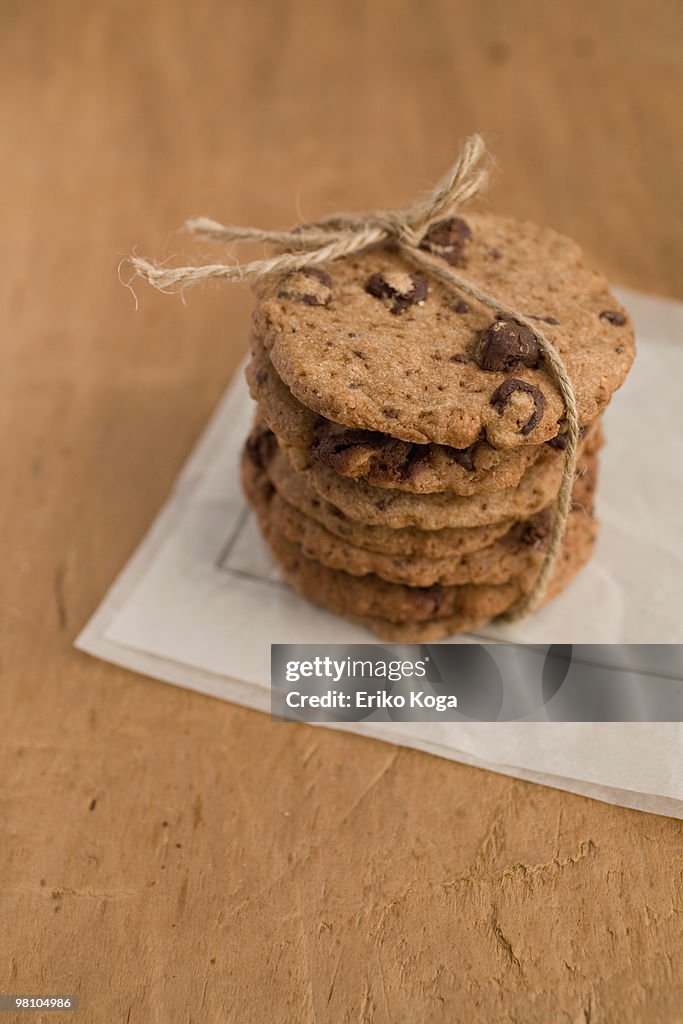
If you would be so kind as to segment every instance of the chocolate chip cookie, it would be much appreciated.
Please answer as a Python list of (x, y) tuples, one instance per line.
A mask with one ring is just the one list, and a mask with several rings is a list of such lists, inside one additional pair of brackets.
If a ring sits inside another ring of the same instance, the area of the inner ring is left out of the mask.
[[(475, 585), (416, 587), (387, 582), (374, 575), (358, 578), (342, 571), (328, 568), (305, 556), (299, 546), (286, 539), (270, 519), (270, 503), (275, 491), (262, 474), (255, 487), (253, 477), (247, 486), (253, 487), (250, 496), (263, 533), (288, 582), (305, 597), (333, 611), (363, 621), (381, 633), (386, 622), (407, 627), (405, 631), (390, 629), (395, 639), (405, 639), (415, 624), (426, 628), (451, 632), (455, 629), (470, 629), (500, 614), (521, 598), (531, 585), (529, 577), (519, 577), (497, 586)], [(571, 516), (563, 546), (563, 556), (556, 571), (553, 586), (563, 585), (589, 555), (595, 538), (596, 522), (587, 515)]]
[(271, 483), (287, 503), (323, 526), (326, 530), (352, 545), (393, 556), (404, 557), (436, 558), (455, 557), (486, 547), (508, 532), (515, 522), (510, 519), (480, 527), (457, 529), (422, 530), (414, 528), (394, 529), (380, 525), (368, 525), (348, 517), (339, 509), (323, 498), (310, 486), (304, 475), (294, 470), (290, 462), (279, 453), (277, 442), (272, 432), (261, 426), (256, 426), (247, 442), (246, 451), (256, 467), (265, 470)]
[(340, 475), (353, 479), (363, 479), (375, 486), (419, 493), (447, 491), (465, 496), (477, 493), (489, 493), (516, 485), (526, 470), (540, 454), (541, 446), (528, 446), (502, 451), (493, 448), (481, 438), (464, 450), (442, 445), (409, 443), (381, 433), (344, 427), (313, 412), (295, 398), (277, 374), (261, 342), (254, 338), (252, 342), (252, 357), (246, 371), (251, 394), (258, 403), (262, 418), (286, 446), (303, 451), (313, 460), (328, 466)]
[[(359, 616), (347, 611), (340, 613), (375, 633), (379, 638), (389, 642), (406, 643), (416, 643), (433, 641), (465, 632), (470, 632), (486, 624), (490, 620), (473, 612), (467, 613), (459, 612), (449, 617), (423, 622), (391, 622), (380, 617)], [(571, 582), (574, 577), (590, 558), (594, 547), (594, 538), (572, 546), (566, 543), (557, 559), (548, 587), (540, 603), (540, 608), (559, 595)], [(519, 600), (516, 599), (502, 611), (506, 611)], [(509, 588), (510, 584), (504, 585)]]
[[(329, 568), (342, 570), (354, 576), (375, 575), (386, 581), (420, 587), (474, 583), (501, 584), (513, 578), (533, 579), (537, 573), (547, 548), (553, 521), (553, 509), (545, 509), (527, 521), (514, 524), (501, 538), (490, 545), (472, 552), (438, 558), (396, 556), (361, 548), (329, 531), (315, 519), (305, 515), (274, 490), (269, 493), (269, 523), (287, 540), (297, 545), (304, 555)], [(584, 465), (574, 487), (572, 515), (591, 515), (593, 494), (596, 480), (596, 456), (591, 456)], [(259, 495), (270, 482), (266, 471), (255, 463), (247, 446), (243, 455), (242, 476), (245, 491), (252, 505), (259, 499)]]
[[(469, 528), (489, 525), (507, 519), (519, 520), (528, 518), (552, 502), (556, 497), (560, 486), (564, 464), (562, 451), (545, 446), (542, 455), (529, 468), (517, 486), (489, 494), (480, 494), (464, 497), (445, 492), (419, 495), (374, 487), (361, 480), (347, 481), (328, 467), (304, 458), (299, 462), (300, 453), (279, 450), (275, 457), (288, 459), (291, 468), (304, 475), (310, 487), (348, 517), (370, 525), (395, 528), (415, 527), (422, 530), (437, 530), (443, 528)], [(591, 428), (580, 446), (580, 453), (592, 454), (603, 444), (598, 422)]]
[[(563, 432), (565, 405), (533, 334), (514, 320), (496, 318), (488, 307), (456, 293), (432, 276), (428, 277), (389, 249), (372, 249), (320, 269), (324, 277), (299, 274), (260, 286), (253, 332), (263, 340), (277, 373), (297, 399), (318, 415), (349, 428), (378, 432), (414, 444), (434, 443), (462, 450), (482, 439), (498, 450), (541, 444)], [(434, 232), (423, 244), (486, 292), (535, 320), (557, 349), (573, 382), (581, 425), (588, 425), (595, 419), (624, 380), (634, 357), (634, 338), (628, 316), (611, 295), (603, 277), (586, 266), (577, 244), (552, 230), (490, 214), (472, 213), (460, 218), (466, 226), (458, 232)]]

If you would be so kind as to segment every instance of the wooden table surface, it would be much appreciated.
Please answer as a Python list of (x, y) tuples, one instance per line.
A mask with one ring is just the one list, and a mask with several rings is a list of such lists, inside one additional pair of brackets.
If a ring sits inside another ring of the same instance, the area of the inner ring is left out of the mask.
[(140, 311), (116, 277), (118, 259), (134, 247), (146, 254), (191, 252), (188, 241), (172, 233), (191, 213), (272, 227), (346, 208), (406, 202), (440, 176), (468, 132), (483, 131), (498, 161), (489, 208), (545, 222), (576, 236), (611, 280), (680, 297), (681, 234), (676, 215), (683, 154), (678, 122), (681, 22), (676, 0), (554, 3), (456, 0), (303, 2), (6, 0), (0, 7), (3, 348), (0, 413), (0, 528), (5, 554), (0, 583), (1, 672), (0, 807), (0, 991), (80, 994), (80, 1020), (98, 1022), (563, 1022), (581, 1024), (682, 1021), (681, 823), (606, 805), (368, 740), (302, 726), (273, 726), (267, 717), (151, 681), (75, 653), (72, 642), (149, 526), (246, 348), (251, 296), (246, 289), (216, 286), (188, 294), (187, 305), (139, 286)]

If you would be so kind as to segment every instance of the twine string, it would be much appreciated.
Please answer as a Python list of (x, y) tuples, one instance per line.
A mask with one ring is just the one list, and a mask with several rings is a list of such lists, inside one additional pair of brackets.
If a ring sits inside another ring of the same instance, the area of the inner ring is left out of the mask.
[(480, 136), (474, 135), (466, 141), (456, 162), (428, 196), (401, 210), (379, 210), (366, 214), (335, 214), (314, 224), (281, 231), (224, 225), (203, 216), (186, 222), (187, 231), (198, 237), (223, 243), (254, 242), (275, 246), (278, 251), (273, 257), (246, 262), (216, 263), (199, 266), (166, 267), (135, 255), (128, 260), (136, 277), (141, 277), (160, 291), (173, 293), (210, 280), (244, 281), (289, 273), (342, 259), (374, 246), (390, 245), (396, 248), (414, 265), (458, 292), (463, 292), (500, 315), (513, 320), (529, 329), (537, 341), (564, 401), (567, 427), (562, 480), (558, 493), (549, 544), (540, 571), (529, 593), (500, 618), (514, 622), (532, 612), (543, 598), (560, 551), (571, 507), (571, 495), (576, 472), (579, 426), (574, 390), (563, 362), (554, 346), (537, 325), (521, 312), (482, 290), (419, 245), (431, 226), (455, 214), (463, 204), (481, 191), (487, 183), (489, 170), (483, 165), (485, 146)]

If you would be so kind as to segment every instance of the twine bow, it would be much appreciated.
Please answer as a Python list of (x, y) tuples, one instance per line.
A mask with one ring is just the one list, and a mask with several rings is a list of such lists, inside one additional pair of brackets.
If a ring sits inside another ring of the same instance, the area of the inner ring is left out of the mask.
[(223, 225), (204, 217), (188, 220), (186, 227), (193, 235), (219, 242), (259, 242), (274, 245), (280, 250), (274, 257), (247, 262), (219, 263), (171, 268), (132, 255), (129, 261), (135, 273), (159, 290), (172, 293), (212, 279), (243, 281), (288, 273), (341, 259), (376, 245), (390, 245), (398, 249), (407, 260), (456, 291), (465, 293), (495, 312), (528, 328), (535, 337), (563, 398), (567, 425), (563, 475), (558, 495), (549, 545), (539, 573), (530, 592), (501, 618), (514, 622), (535, 609), (542, 600), (561, 546), (571, 506), (571, 494), (576, 471), (579, 424), (574, 391), (563, 362), (552, 343), (531, 319), (482, 290), (420, 245), (430, 227), (455, 214), (461, 205), (481, 191), (488, 181), (488, 171), (482, 166), (486, 147), (478, 134), (466, 141), (458, 158), (447, 174), (425, 199), (401, 210), (380, 210), (361, 215), (337, 214), (315, 223), (284, 231), (274, 231)]

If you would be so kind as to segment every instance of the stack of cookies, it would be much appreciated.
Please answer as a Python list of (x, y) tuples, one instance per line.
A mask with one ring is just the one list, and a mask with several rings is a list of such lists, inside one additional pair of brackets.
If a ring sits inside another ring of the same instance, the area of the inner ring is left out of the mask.
[[(494, 316), (490, 309), (409, 265), (398, 251), (376, 248), (326, 266), (309, 268), (260, 286), (253, 323), (252, 355), (246, 376), (259, 411), (242, 462), (243, 484), (265, 537), (289, 584), (307, 599), (371, 628), (379, 637), (396, 641), (430, 640), (470, 630), (508, 611), (532, 590), (546, 552), (563, 471), (566, 427), (564, 403), (533, 332), (513, 319)], [(590, 556), (597, 532), (593, 511), (601, 435), (599, 416), (626, 376), (635, 355), (630, 320), (611, 295), (603, 277), (586, 267), (578, 245), (550, 230), (488, 214), (471, 214), (465, 219), (455, 216), (432, 227), (421, 244), (481, 289), (537, 323), (556, 348), (573, 382), (581, 427), (578, 469), (567, 530), (544, 600), (560, 592)]]

